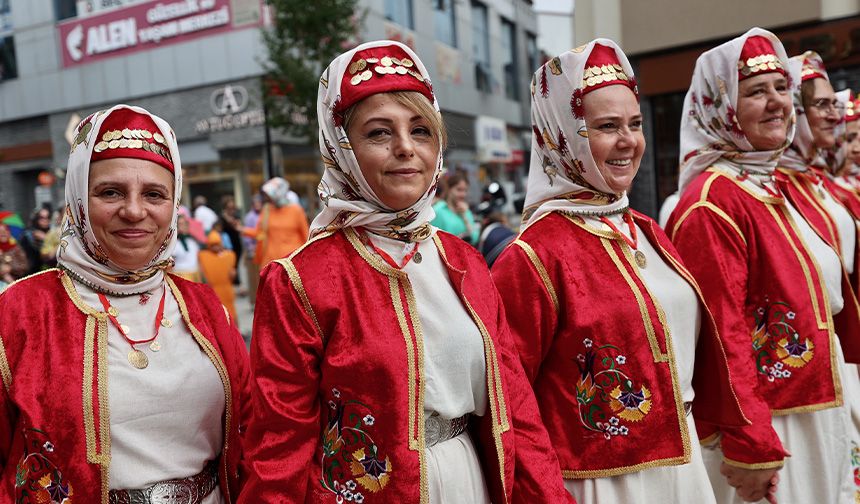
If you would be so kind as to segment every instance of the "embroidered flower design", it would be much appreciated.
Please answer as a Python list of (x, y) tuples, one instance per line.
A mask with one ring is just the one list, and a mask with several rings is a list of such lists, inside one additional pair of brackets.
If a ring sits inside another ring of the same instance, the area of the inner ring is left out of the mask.
[(578, 88), (573, 91), (571, 98), (570, 103), (571, 112), (574, 118), (579, 119), (584, 119), (584, 113), (583, 90), (580, 88)]
[(793, 327), (790, 322), (796, 318), (796, 312), (785, 302), (771, 302), (765, 297), (765, 304), (755, 309), (755, 327), (752, 333), (752, 345), (755, 353), (757, 369), (770, 383), (778, 379), (786, 379), (792, 376), (791, 371), (783, 367), (802, 368), (814, 358), (814, 345), (810, 339), (801, 337)]
[(582, 342), (585, 351), (578, 354), (575, 361), (579, 371), (579, 376), (575, 385), (578, 412), (581, 424), (589, 431), (601, 434), (607, 441), (618, 435), (625, 436), (629, 435), (629, 427), (622, 422), (638, 422), (648, 414), (652, 406), (652, 398), (650, 390), (642, 384), (638, 384), (622, 369), (627, 363), (626, 356), (614, 345), (596, 345), (592, 339), (586, 337)]
[(50, 457), (55, 450), (54, 444), (46, 438), (46, 432), (31, 428), (23, 430), (24, 444), (24, 452), (16, 467), (15, 488), (16, 502), (33, 502), (49, 504), (72, 504), (73, 490), (72, 485), (64, 479), (61, 471)]
[(368, 428), (375, 424), (376, 418), (369, 410), (368, 406), (359, 401), (344, 398), (338, 389), (332, 388), (331, 393), (332, 399), (328, 400), (330, 410), (327, 423), (321, 438), (322, 457), (320, 482), (325, 489), (335, 494), (337, 502), (365, 502), (361, 489), (375, 493), (381, 491), (389, 482), (391, 478), (392, 465), (389, 457), (382, 455)]

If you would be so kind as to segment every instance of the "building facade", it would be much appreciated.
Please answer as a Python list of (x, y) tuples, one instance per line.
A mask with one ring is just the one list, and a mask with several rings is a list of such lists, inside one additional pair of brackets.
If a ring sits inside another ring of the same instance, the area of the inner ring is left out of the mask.
[[(26, 214), (43, 203), (61, 203), (70, 132), (79, 119), (94, 111), (118, 103), (138, 104), (169, 121), (177, 134), (185, 173), (184, 202), (201, 193), (217, 211), (223, 196), (233, 196), (244, 207), (269, 174), (281, 174), (289, 180), (311, 213), (316, 210), (316, 186), (320, 177), (317, 147), (268, 128), (261, 98), (262, 63), (267, 57), (260, 33), (270, 13), (264, 0), (0, 0), (0, 208)], [(529, 144), (529, 78), (538, 63), (535, 17), (530, 0), (361, 0), (363, 23), (360, 40), (388, 38), (402, 41), (417, 51), (429, 68), (451, 139), (446, 161), (449, 169), (463, 169), (471, 175), (474, 191), (491, 178), (505, 182), (512, 190), (524, 174)]]

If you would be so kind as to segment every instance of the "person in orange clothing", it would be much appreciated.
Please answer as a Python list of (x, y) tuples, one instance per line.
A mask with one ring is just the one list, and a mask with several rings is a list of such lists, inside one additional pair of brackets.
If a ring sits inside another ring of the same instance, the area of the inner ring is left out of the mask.
[(266, 201), (259, 220), (256, 229), (245, 228), (242, 233), (257, 240), (254, 262), (262, 268), (272, 261), (286, 257), (308, 240), (309, 227), (307, 217), (302, 207), (298, 204), (291, 202), (289, 196), (289, 183), (281, 177), (274, 177), (264, 184), (261, 189)]
[(225, 306), (232, 321), (236, 321), (236, 311), (234, 302), (235, 296), (232, 282), (236, 275), (235, 260), (235, 252), (225, 249), (220, 235), (218, 231), (214, 230), (207, 235), (207, 248), (199, 252), (199, 263), (200, 271), (208, 284), (212, 287), (220, 301)]

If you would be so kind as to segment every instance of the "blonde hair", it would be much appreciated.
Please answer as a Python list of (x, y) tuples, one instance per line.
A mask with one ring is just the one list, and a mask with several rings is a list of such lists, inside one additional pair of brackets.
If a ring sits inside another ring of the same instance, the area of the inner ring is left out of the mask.
[[(386, 93), (389, 96), (398, 104), (406, 107), (416, 113), (428, 122), (434, 138), (440, 147), (440, 150), (445, 150), (447, 146), (447, 131), (440, 112), (436, 110), (432, 103), (422, 94), (416, 91), (394, 91)], [(343, 128), (347, 131), (353, 118), (355, 109), (357, 104), (353, 104), (350, 108), (343, 112)]]

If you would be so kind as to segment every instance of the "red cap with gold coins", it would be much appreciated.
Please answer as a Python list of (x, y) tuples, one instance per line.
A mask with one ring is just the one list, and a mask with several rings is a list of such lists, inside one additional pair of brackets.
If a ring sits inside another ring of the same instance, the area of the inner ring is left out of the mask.
[(614, 48), (597, 43), (595, 43), (589, 56), (586, 63), (581, 86), (583, 95), (600, 88), (611, 85), (619, 84), (624, 85), (635, 91), (635, 81), (626, 74), (615, 52)]
[(773, 47), (772, 43), (767, 37), (757, 35), (747, 38), (742, 49), (738, 63), (738, 80), (740, 81), (753, 76), (771, 72), (776, 72), (786, 75), (785, 70)]
[(121, 108), (112, 112), (103, 122), (97, 136), (97, 141), (91, 157), (92, 162), (108, 159), (119, 158), (131, 158), (152, 161), (174, 173), (174, 166), (167, 142), (151, 117), (127, 108)]
[(374, 47), (359, 51), (354, 54), (341, 83), (341, 96), (333, 111), (336, 117), (366, 97), (379, 93), (401, 91), (413, 91), (421, 93), (432, 103), (434, 99), (430, 83), (422, 76), (411, 57), (399, 46), (392, 45), (388, 46)]
[(828, 79), (826, 72), (822, 65), (820, 58), (810, 58), (806, 56), (809, 55), (818, 56), (815, 52), (808, 52), (803, 55), (803, 60), (801, 70), (801, 81), (804, 82), (812, 79), (819, 78)]
[(845, 114), (844, 118), (846, 122), (852, 122), (860, 119), (860, 97), (855, 96), (852, 91), (849, 96), (849, 100), (845, 103)]

